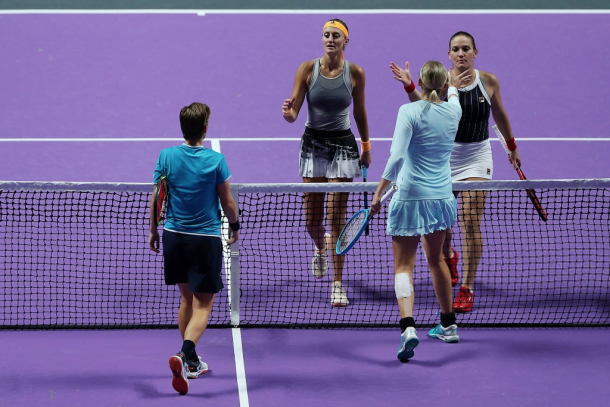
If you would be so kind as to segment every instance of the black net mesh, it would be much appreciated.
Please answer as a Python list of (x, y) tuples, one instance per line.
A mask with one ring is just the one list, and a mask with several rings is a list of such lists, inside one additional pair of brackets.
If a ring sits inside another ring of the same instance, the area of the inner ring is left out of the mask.
[[(149, 192), (39, 191), (0, 190), (0, 305), (0, 326), (6, 328), (143, 328), (176, 326), (179, 297), (177, 288), (164, 286), (162, 256), (149, 251), (147, 244)], [(549, 325), (610, 326), (610, 236), (610, 190), (606, 188), (568, 189), (538, 188), (537, 193), (548, 214), (548, 222), (542, 222), (524, 190), (492, 190), (487, 192), (480, 226), (482, 253), (476, 276), (473, 311), (458, 315), (459, 326), (545, 326)], [(313, 243), (307, 232), (303, 193), (287, 192), (239, 193), (242, 233), (239, 243), (240, 267), (240, 326), (309, 326), (320, 327), (347, 326), (397, 326), (399, 316), (393, 286), (393, 260), (390, 237), (385, 234), (386, 210), (371, 220), (370, 231), (344, 257), (343, 282), (350, 304), (344, 308), (331, 306), (331, 280), (337, 266), (329, 255), (329, 275), (317, 280), (312, 274)], [(415, 321), (422, 326), (438, 323), (438, 305), (420, 244), (414, 273)], [(460, 255), (458, 268), (463, 278), (464, 261), (474, 249), (464, 237), (465, 229), (473, 226), (464, 209), (466, 201), (463, 193), (458, 200), (461, 215), (454, 230), (453, 245)], [(229, 326), (232, 321), (226, 289), (217, 295), (210, 322), (211, 326)], [(326, 194), (320, 208), (326, 230), (337, 216), (329, 215), (339, 194)], [(347, 199), (346, 217), (363, 208), (363, 192), (352, 192)], [(470, 204), (473, 208), (482, 194), (471, 194)]]

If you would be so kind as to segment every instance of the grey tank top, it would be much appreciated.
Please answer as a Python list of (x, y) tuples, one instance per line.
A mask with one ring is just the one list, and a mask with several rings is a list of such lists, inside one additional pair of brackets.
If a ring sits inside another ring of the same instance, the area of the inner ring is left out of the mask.
[(307, 127), (318, 130), (331, 131), (345, 130), (350, 129), (350, 107), (352, 100), (352, 87), (350, 69), (350, 65), (348, 61), (344, 59), (343, 73), (335, 78), (326, 78), (320, 72), (320, 61), (318, 58), (314, 64), (312, 76), (307, 94), (308, 114), (306, 125)]

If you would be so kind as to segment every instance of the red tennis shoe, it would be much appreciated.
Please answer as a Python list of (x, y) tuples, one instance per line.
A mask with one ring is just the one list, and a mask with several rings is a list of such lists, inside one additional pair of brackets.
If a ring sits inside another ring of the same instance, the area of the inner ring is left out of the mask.
[(471, 312), (472, 310), (474, 300), (474, 296), (472, 292), (469, 288), (462, 286), (459, 290), (458, 295), (453, 304), (453, 308), (454, 312), (459, 313)]

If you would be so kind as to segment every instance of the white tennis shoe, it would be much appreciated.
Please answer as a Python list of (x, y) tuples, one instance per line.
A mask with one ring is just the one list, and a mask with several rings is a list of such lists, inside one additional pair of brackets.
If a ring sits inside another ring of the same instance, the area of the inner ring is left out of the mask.
[(318, 250), (314, 245), (315, 252), (312, 261), (312, 271), (315, 278), (320, 279), (324, 277), (328, 272), (329, 264), (328, 253), (328, 249), (330, 245), (330, 236), (327, 232), (324, 237), (325, 237), (325, 248), (322, 250)]
[(400, 360), (408, 360), (414, 356), (414, 349), (418, 346), (419, 342), (416, 329), (413, 327), (408, 327), (401, 335), (401, 341), (397, 353), (397, 358)]
[(331, 305), (337, 307), (341, 307), (349, 305), (349, 301), (346, 293), (340, 281), (335, 281), (332, 286), (331, 301)]

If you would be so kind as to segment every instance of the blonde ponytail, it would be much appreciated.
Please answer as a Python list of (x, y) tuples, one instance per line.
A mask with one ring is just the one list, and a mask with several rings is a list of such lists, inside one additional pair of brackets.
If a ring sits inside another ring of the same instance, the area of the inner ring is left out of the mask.
[(446, 69), (439, 61), (429, 61), (420, 69), (420, 78), (422, 82), (422, 88), (423, 94), (427, 95), (430, 102), (436, 103), (441, 101), (439, 95), (439, 94), (447, 82), (448, 78)]

